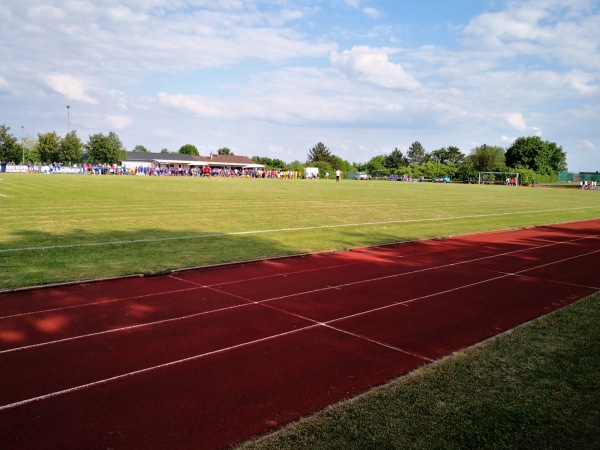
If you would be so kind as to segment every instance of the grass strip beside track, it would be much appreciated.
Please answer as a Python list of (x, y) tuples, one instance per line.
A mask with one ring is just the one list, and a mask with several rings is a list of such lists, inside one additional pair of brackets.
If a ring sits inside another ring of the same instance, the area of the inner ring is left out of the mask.
[(353, 247), (469, 233), (598, 218), (600, 214), (597, 192), (550, 189), (511, 188), (501, 186), (451, 185), (346, 180), (342, 182), (305, 180), (207, 179), (191, 178), (13, 174), (3, 174), (0, 187), (2, 215), (0, 221), (0, 290), (52, 283), (118, 276), (139, 273), (153, 273), (176, 269), (312, 252), (341, 250)]
[(307, 448), (316, 449), (457, 449), (474, 448), (499, 449), (598, 448), (600, 432), (600, 354), (596, 348), (600, 338), (600, 294), (596, 294), (543, 318), (427, 366), (353, 400), (338, 404), (262, 439), (240, 446), (245, 450), (255, 449), (272, 450)]

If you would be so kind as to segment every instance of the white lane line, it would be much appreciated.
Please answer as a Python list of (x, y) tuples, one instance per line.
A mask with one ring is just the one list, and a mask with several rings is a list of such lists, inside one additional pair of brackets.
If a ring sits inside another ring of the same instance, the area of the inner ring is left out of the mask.
[[(36, 314), (55, 312), (69, 309), (86, 307), (122, 301), (126, 301), (151, 297), (155, 296), (172, 294), (209, 286), (195, 282), (172, 274), (170, 277), (179, 281), (193, 285), (195, 288), (186, 288), (170, 291), (164, 291), (136, 296), (119, 298), (103, 301), (74, 305), (43, 310), (38, 310), (4, 316), (0, 316), (0, 320), (10, 318)], [(280, 272), (262, 276), (225, 282), (214, 283), (210, 286), (223, 286), (251, 281), (256, 281), (290, 275), (294, 275), (324, 270), (328, 270), (370, 262), (359, 260), (331, 266), (307, 269), (290, 272), (284, 274)], [(584, 240), (599, 238), (596, 236), (591, 235), (562, 241), (550, 243), (538, 246), (524, 248), (456, 263), (453, 264), (464, 264), (506, 255), (540, 249), (552, 246), (572, 243)], [(430, 270), (447, 267), (452, 264), (449, 264), (420, 270)], [(402, 274), (396, 274), (391, 276), (401, 276), (415, 272), (407, 272)], [(427, 254), (434, 254), (445, 250), (436, 250)], [(315, 291), (309, 291), (307, 293), (317, 292)], [(278, 297), (273, 299), (285, 298), (283, 297)], [(338, 286), (333, 286), (330, 288), (335, 288)], [(301, 295), (301, 293), (291, 295)], [(346, 285), (339, 285), (342, 287)]]
[(181, 293), (200, 289), (202, 286), (194, 286), (196, 287), (191, 287), (161, 292), (153, 293), (130, 297), (123, 297), (75, 305), (64, 306), (42, 310), (38, 310), (15, 314), (0, 317), (0, 320), (38, 314), (43, 314), (56, 312), (85, 307), (91, 307), (100, 305), (104, 305), (117, 302), (128, 301), (147, 298), (155, 296), (166, 295)]
[(250, 306), (250, 304), (241, 304), (197, 313), (193, 314), (166, 319), (145, 323), (123, 327), (96, 332), (83, 335), (74, 336), (66, 338), (18, 347), (13, 348), (0, 351), (0, 355), (2, 354), (33, 349), (36, 348), (78, 340), (102, 335), (128, 331), (145, 327), (152, 327), (158, 325), (175, 322), (202, 316), (240, 308)]
[[(335, 320), (326, 321), (326, 322), (321, 321), (271, 305), (264, 301), (255, 301), (233, 294), (228, 294), (252, 304), (270, 309), (282, 314), (300, 319), (328, 329), (346, 334), (377, 345), (383, 347), (421, 359), (428, 362), (434, 361), (429, 357), (412, 352), (369, 337), (338, 328), (337, 328), (329, 324), (335, 321)], [(215, 288), (209, 288), (217, 292), (228, 293)]]
[[(505, 274), (489, 279), (473, 283), (404, 301), (362, 312), (320, 323), (308, 318), (313, 324), (285, 332), (246, 342), (204, 353), (127, 373), (47, 394), (0, 406), (0, 411), (14, 408), (28, 404), (79, 391), (129, 377), (147, 373), (214, 355), (245, 347), (314, 328), (325, 326), (332, 329), (363, 339), (363, 337), (329, 325), (339, 321), (364, 315), (392, 307), (402, 306), (422, 299), (440, 295), (496, 280), (513, 276), (526, 271), (535, 269), (531, 268), (511, 274)], [(406, 351), (366, 338), (370, 342), (406, 353)], [(543, 267), (577, 258), (576, 256), (550, 263), (538, 266)], [(597, 250), (580, 256), (585, 256), (600, 252)], [(245, 305), (261, 304), (264, 302), (253, 302)], [(413, 353), (412, 356), (423, 357)], [(450, 264), (447, 266), (453, 266), (459, 264)], [(180, 319), (168, 319), (172, 321)]]
[(106, 384), (115, 381), (169, 367), (193, 361), (234, 350), (293, 334), (303, 331), (318, 327), (315, 323), (308, 326), (253, 340), (231, 346), (189, 357), (151, 367), (138, 370), (96, 381), (70, 388), (35, 397), (0, 406), (0, 411), (6, 410), (63, 395), (80, 391), (89, 388)]
[(0, 253), (47, 250), (71, 248), (78, 248), (145, 243), (150, 243), (170, 241), (212, 238), (286, 232), (292, 232), (340, 228), (412, 223), (459, 220), (491, 217), (538, 214), (552, 212), (577, 211), (591, 209), (600, 209), (600, 206), (591, 206), (589, 207), (552, 209), (485, 214), (443, 217), (371, 222), (315, 226), (259, 230), (252, 230), (235, 232), (219, 233), (211, 233), (174, 237), (147, 239), (125, 240), (102, 242), (29, 247), (21, 247), (4, 249), (0, 249)]
[[(234, 297), (257, 304), (262, 304), (291, 297), (305, 295), (362, 284), (411, 275), (428, 271), (442, 269), (446, 268), (521, 252), (554, 246), (587, 239), (589, 238), (584, 237), (556, 243), (551, 243), (525, 249), (521, 249), (453, 263), (380, 277), (332, 286), (270, 298), (258, 301), (252, 301), (228, 292), (217, 289), (215, 287), (223, 285), (218, 283), (212, 286), (208, 286), (200, 284), (187, 280), (188, 282), (196, 287), (185, 289), (182, 291), (193, 290), (199, 288), (205, 288)], [(192, 318), (248, 306), (248, 304), (242, 304), (193, 314), (135, 325), (61, 339), (23, 346), (0, 351), (0, 354), (24, 350), (87, 338), (111, 333), (115, 333), (145, 327), (150, 327), (179, 320), (183, 321)], [(67, 307), (63, 309), (66, 309), (96, 305), (90, 304)], [(129, 298), (112, 300), (106, 302), (112, 302), (128, 300)], [(155, 294), (147, 294), (149, 295), (132, 298), (141, 298), (151, 296)], [(180, 278), (172, 276), (172, 278), (180, 280)], [(160, 293), (163, 294), (169, 294), (170, 292)], [(61, 310), (59, 308), (52, 311)], [(296, 273), (301, 273), (304, 271), (300, 271)], [(344, 317), (338, 320), (346, 319)], [(180, 290), (171, 292), (179, 292)]]

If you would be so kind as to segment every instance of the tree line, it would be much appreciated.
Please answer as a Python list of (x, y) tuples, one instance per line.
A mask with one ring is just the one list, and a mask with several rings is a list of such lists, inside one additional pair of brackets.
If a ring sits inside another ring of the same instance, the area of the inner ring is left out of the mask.
[(343, 171), (353, 170), (364, 171), (375, 177), (383, 177), (408, 175), (414, 179), (422, 177), (429, 178), (447, 176), (452, 179), (465, 181), (471, 179), (477, 179), (479, 172), (519, 172), (521, 181), (527, 185), (533, 180), (542, 181), (556, 181), (558, 172), (567, 171), (566, 154), (562, 147), (553, 142), (543, 140), (538, 136), (518, 137), (509, 148), (484, 144), (471, 149), (467, 155), (455, 146), (444, 147), (428, 152), (419, 141), (412, 142), (405, 154), (397, 148), (388, 154), (375, 155), (366, 163), (350, 163), (334, 155), (321, 141), (308, 151), (306, 164), (318, 167), (322, 173), (339, 169)]
[[(526, 184), (535, 178), (539, 181), (556, 181), (557, 173), (567, 171), (566, 154), (562, 147), (553, 142), (543, 140), (538, 136), (518, 137), (509, 148), (484, 144), (471, 149), (467, 155), (455, 146), (444, 147), (428, 152), (419, 141), (412, 142), (405, 154), (397, 148), (388, 154), (375, 155), (367, 163), (351, 163), (334, 154), (321, 141), (309, 150), (305, 162), (295, 161), (288, 163), (280, 159), (258, 156), (251, 157), (254, 162), (265, 165), (269, 169), (296, 170), (302, 172), (305, 166), (319, 167), (322, 177), (326, 172), (333, 173), (337, 170), (347, 171), (364, 171), (375, 177), (400, 176), (406, 174), (414, 178), (446, 176), (456, 180), (476, 179), (479, 172), (519, 172), (522, 182)], [(126, 159), (125, 148), (117, 134), (111, 131), (107, 135), (100, 133), (90, 135), (87, 142), (83, 143), (74, 130), (61, 137), (56, 132), (38, 133), (37, 139), (22, 138), (21, 142), (9, 132), (11, 127), (0, 125), (0, 161), (74, 164), (79, 163), (118, 164)], [(198, 149), (193, 144), (185, 144), (175, 153), (163, 148), (160, 153), (174, 153), (199, 155)], [(221, 155), (234, 155), (229, 148), (223, 147), (216, 152)], [(144, 146), (137, 144), (132, 151), (149, 152)]]
[[(51, 163), (74, 164), (86, 163), (109, 164), (119, 164), (126, 159), (126, 150), (119, 137), (116, 133), (111, 131), (107, 135), (100, 133), (90, 135), (86, 144), (79, 138), (76, 131), (71, 131), (61, 138), (56, 132), (38, 133), (36, 139), (22, 137), (21, 143), (10, 131), (10, 127), (3, 124), (0, 128), (0, 161), (25, 164), (30, 163)], [(198, 148), (191, 144), (185, 144), (177, 151), (173, 151), (163, 148), (159, 153), (175, 153), (199, 156)], [(234, 155), (229, 148), (223, 147), (216, 152), (221, 155)], [(147, 148), (141, 145), (136, 145), (132, 151), (148, 152)]]

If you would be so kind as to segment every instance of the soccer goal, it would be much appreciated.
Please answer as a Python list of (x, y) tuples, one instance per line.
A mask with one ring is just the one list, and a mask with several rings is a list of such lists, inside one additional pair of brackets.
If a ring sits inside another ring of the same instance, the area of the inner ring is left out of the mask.
[(498, 185), (502, 184), (508, 186), (519, 186), (519, 173), (515, 172), (479, 172), (479, 184), (494, 184)]

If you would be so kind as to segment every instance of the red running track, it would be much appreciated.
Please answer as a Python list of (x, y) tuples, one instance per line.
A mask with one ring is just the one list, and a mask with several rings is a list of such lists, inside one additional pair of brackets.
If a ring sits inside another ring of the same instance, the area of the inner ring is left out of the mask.
[(598, 271), (600, 244), (600, 220), (506, 232), (489, 233), (263, 261), (178, 272), (162, 277), (136, 278), (0, 293), (0, 434), (3, 448), (222, 448), (259, 435), (407, 373), (420, 366), (560, 308), (600, 290)]

